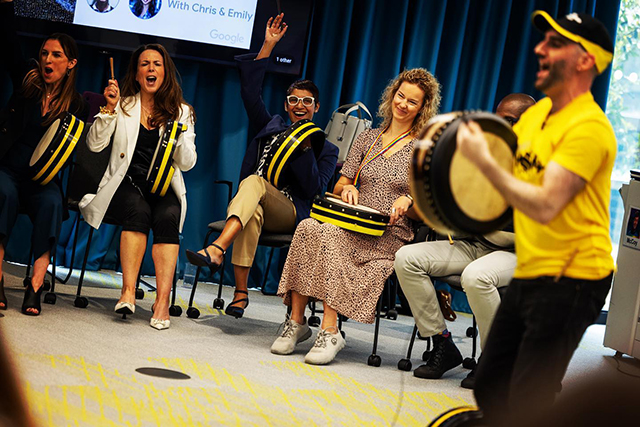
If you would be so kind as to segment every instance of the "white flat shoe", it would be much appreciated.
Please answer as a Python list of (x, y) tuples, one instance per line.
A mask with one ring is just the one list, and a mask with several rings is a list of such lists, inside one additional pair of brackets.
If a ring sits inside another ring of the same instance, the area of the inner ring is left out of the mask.
[(150, 326), (155, 329), (160, 330), (168, 329), (170, 326), (170, 319), (164, 320), (157, 319), (153, 318), (151, 318), (150, 322)]
[(128, 302), (118, 302), (115, 307), (115, 312), (119, 314), (129, 315), (135, 313), (135, 305)]

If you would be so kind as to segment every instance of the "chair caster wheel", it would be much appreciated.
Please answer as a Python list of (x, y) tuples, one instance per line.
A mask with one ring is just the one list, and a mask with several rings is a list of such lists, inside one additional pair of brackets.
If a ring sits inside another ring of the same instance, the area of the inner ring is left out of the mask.
[(52, 293), (46, 293), (44, 297), (44, 303), (55, 305), (57, 297), (56, 294)]
[(310, 316), (308, 320), (308, 325), (312, 327), (319, 327), (321, 323), (320, 318), (317, 316)]
[(43, 282), (43, 290), (47, 292), (51, 289), (51, 282), (50, 284), (49, 280), (45, 279)]
[(396, 310), (394, 309), (389, 309), (386, 314), (386, 318), (392, 320), (397, 320), (398, 314)]
[(88, 302), (89, 303), (87, 298), (82, 296), (77, 296), (74, 301), (74, 306), (78, 308), (85, 308), (88, 306)]
[(428, 361), (431, 355), (431, 351), (427, 350), (423, 352), (422, 356), (422, 360), (426, 362), (427, 361)]
[(367, 363), (370, 366), (376, 367), (380, 367), (381, 365), (381, 357), (377, 355), (373, 354), (369, 356)]
[(136, 288), (135, 293), (135, 298), (138, 300), (140, 300), (144, 298), (144, 294), (145, 294), (144, 290), (140, 288)]
[(196, 319), (199, 318), (200, 314), (200, 312), (197, 308), (193, 307), (189, 307), (186, 312), (188, 318)]
[(468, 327), (466, 331), (466, 336), (470, 338), (478, 337), (477, 336), (477, 329), (472, 327)]
[(401, 359), (398, 363), (398, 369), (404, 371), (410, 371), (412, 367), (412, 364), (410, 360), (408, 359)]
[(213, 302), (213, 308), (216, 309), (222, 310), (224, 307), (224, 300), (220, 298), (216, 298)]
[(171, 305), (169, 308), (169, 312), (170, 316), (175, 317), (180, 317), (182, 313), (182, 307), (181, 307), (177, 305)]
[(467, 369), (471, 370), (475, 368), (477, 364), (476, 360), (473, 358), (464, 358), (462, 366), (466, 369)]

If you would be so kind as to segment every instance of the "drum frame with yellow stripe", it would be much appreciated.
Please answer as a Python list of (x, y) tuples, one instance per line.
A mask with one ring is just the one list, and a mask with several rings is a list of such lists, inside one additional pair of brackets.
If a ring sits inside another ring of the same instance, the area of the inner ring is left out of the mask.
[(478, 123), (486, 135), (491, 134), (504, 142), (511, 153), (510, 168), (517, 148), (517, 138), (511, 127), (505, 120), (494, 114), (485, 112), (453, 112), (436, 116), (428, 123), (415, 144), (410, 171), (410, 192), (414, 200), (414, 206), (420, 217), (429, 225), (441, 234), (464, 235), (480, 235), (489, 233), (504, 227), (512, 217), (512, 212), (500, 194), (492, 186), (490, 189), (504, 206), (504, 212), (493, 218), (475, 219), (468, 214), (474, 207), (467, 206), (462, 209), (452, 189), (451, 163), (455, 160), (469, 164), (468, 168), (476, 168), (478, 180), (487, 180), (481, 172), (459, 153), (456, 153), (456, 133), (461, 120), (472, 120)]
[(329, 223), (348, 230), (373, 236), (382, 236), (389, 222), (389, 216), (377, 213), (360, 210), (355, 206), (350, 207), (333, 201), (331, 197), (324, 198), (317, 195), (313, 202), (310, 215), (313, 218), (324, 223)]
[(325, 138), (324, 131), (308, 119), (303, 119), (293, 124), (283, 133), (279, 136), (273, 144), (267, 156), (264, 168), (264, 178), (275, 187), (281, 189), (286, 185), (286, 180), (284, 177), (287, 167), (300, 151), (299, 149), (306, 139), (310, 137), (311, 145), (315, 153), (319, 153), (324, 142)]
[(151, 165), (147, 175), (147, 179), (151, 194), (157, 194), (164, 198), (169, 187), (175, 171), (173, 164), (173, 157), (180, 134), (188, 129), (187, 125), (174, 121), (170, 121), (165, 125), (165, 130), (159, 142), (151, 162)]
[(476, 427), (485, 426), (482, 413), (477, 406), (462, 406), (453, 408), (443, 413), (431, 422), (428, 427)]
[(29, 165), (33, 172), (32, 180), (44, 186), (50, 182), (65, 165), (70, 158), (81, 136), (84, 129), (84, 122), (70, 113), (66, 112), (61, 118), (55, 120), (49, 127), (41, 139), (32, 156)]

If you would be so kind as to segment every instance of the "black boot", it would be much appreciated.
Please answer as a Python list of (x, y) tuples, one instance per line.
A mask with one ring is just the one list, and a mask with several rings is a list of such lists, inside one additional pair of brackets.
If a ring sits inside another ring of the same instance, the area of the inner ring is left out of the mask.
[(447, 371), (454, 368), (462, 363), (463, 359), (461, 354), (454, 343), (450, 333), (446, 338), (441, 335), (436, 335), (432, 337), (433, 341), (433, 349), (427, 363), (415, 369), (414, 376), (427, 379), (439, 379)]

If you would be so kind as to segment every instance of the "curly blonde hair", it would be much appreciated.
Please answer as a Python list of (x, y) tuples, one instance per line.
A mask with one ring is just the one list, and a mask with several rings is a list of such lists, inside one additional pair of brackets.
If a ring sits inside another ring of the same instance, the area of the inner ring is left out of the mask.
[(414, 84), (424, 91), (424, 95), (423, 105), (414, 120), (411, 131), (412, 135), (417, 136), (419, 132), (433, 116), (437, 114), (441, 99), (440, 94), (440, 85), (436, 78), (424, 68), (416, 68), (403, 71), (391, 81), (385, 89), (381, 97), (377, 115), (383, 119), (380, 127), (384, 128), (388, 127), (391, 122), (392, 116), (392, 101), (398, 89), (403, 82)]

